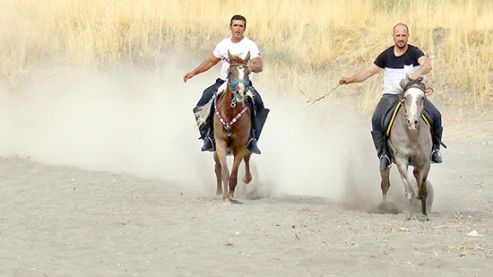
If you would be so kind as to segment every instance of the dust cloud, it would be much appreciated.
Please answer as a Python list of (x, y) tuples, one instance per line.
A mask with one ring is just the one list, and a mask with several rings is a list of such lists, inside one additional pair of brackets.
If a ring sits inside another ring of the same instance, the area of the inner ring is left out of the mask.
[[(0, 92), (0, 156), (20, 155), (44, 163), (71, 166), (97, 171), (106, 171), (129, 174), (149, 178), (161, 178), (167, 182), (212, 194), (215, 189), (212, 154), (200, 152), (201, 144), (191, 110), (200, 97), (202, 90), (213, 82), (217, 72), (213, 69), (184, 83), (181, 76), (188, 69), (173, 62), (157, 70), (139, 70), (131, 67), (108, 70), (93, 70), (51, 66), (37, 69), (17, 90), (11, 91), (2, 88)], [(359, 114), (353, 106), (325, 101), (311, 107), (305, 104), (305, 99), (295, 93), (281, 92), (264, 80), (256, 84), (271, 112), (259, 144), (263, 154), (252, 158), (254, 181), (247, 187), (240, 184), (239, 191), (250, 193), (254, 191), (261, 196), (301, 195), (323, 197), (335, 201), (346, 201), (375, 203), (379, 199), (380, 191), (376, 159), (369, 135), (370, 122)]]

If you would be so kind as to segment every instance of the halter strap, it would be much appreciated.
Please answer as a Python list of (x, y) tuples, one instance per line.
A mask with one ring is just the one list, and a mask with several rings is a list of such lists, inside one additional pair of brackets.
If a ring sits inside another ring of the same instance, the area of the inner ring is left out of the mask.
[(244, 88), (248, 88), (250, 85), (251, 84), (247, 81), (243, 79), (237, 78), (239, 79), (234, 80), (229, 86), (230, 90), (232, 90), (240, 83), (241, 83), (246, 87)]

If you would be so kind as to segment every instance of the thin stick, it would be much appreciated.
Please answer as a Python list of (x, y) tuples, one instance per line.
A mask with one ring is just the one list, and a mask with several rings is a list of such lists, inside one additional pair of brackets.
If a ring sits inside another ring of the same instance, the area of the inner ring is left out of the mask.
[(317, 98), (312, 100), (308, 100), (307, 103), (311, 104), (309, 105), (314, 105), (318, 102), (322, 100), (328, 96), (336, 90), (340, 85), (341, 84), (337, 84), (337, 85), (321, 96), (320, 96)]

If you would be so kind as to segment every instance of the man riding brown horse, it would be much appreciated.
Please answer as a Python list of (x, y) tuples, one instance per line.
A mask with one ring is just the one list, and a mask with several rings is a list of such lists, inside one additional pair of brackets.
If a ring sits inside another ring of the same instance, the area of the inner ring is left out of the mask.
[[(214, 84), (205, 89), (201, 98), (194, 109), (197, 120), (204, 112), (206, 115), (206, 119), (199, 123), (200, 138), (204, 140), (202, 151), (215, 151), (212, 120), (213, 109), (205, 109), (205, 107), (211, 107), (210, 103), (220, 87), (224, 84), (228, 77), (228, 71), (230, 64), (228, 53), (244, 59), (250, 52), (250, 61), (248, 65), (248, 69), (251, 75), (249, 79), (252, 80), (253, 74), (261, 72), (263, 68), (259, 50), (255, 42), (244, 36), (246, 25), (246, 18), (240, 15), (234, 15), (230, 21), (230, 26), (231, 36), (220, 41), (216, 46), (212, 55), (193, 70), (184, 74), (183, 78), (184, 82), (198, 74), (205, 72), (221, 61), (222, 63), (221, 74)], [(248, 88), (252, 96), (248, 103), (252, 112), (252, 126), (249, 139), (247, 145), (248, 150), (253, 153), (260, 154), (261, 152), (257, 146), (257, 142), (268, 114), (269, 110), (265, 108), (261, 97), (250, 81)]]

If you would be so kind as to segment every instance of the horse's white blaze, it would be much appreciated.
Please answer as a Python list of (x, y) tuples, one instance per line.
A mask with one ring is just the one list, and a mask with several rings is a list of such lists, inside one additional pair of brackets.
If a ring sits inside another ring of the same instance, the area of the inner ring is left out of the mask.
[(420, 89), (416, 88), (411, 88), (406, 91), (406, 96), (405, 94), (406, 99), (407, 117), (409, 123), (411, 128), (415, 130), (416, 126), (415, 122), (419, 121), (420, 112), (419, 109), (420, 108), (418, 105), (420, 97), (424, 94)]
[[(245, 75), (245, 71), (244, 67), (239, 67), (238, 70), (238, 79), (243, 80), (244, 80)], [(240, 95), (243, 96), (245, 91), (245, 85), (241, 82), (238, 84)]]
[(239, 67), (238, 70), (239, 73), (238, 78), (240, 79), (244, 79), (244, 74), (245, 76), (244, 71), (244, 67)]
[(411, 118), (416, 118), (417, 110), (417, 95), (415, 94), (411, 94), (407, 96), (410, 104), (408, 112), (408, 116)]

